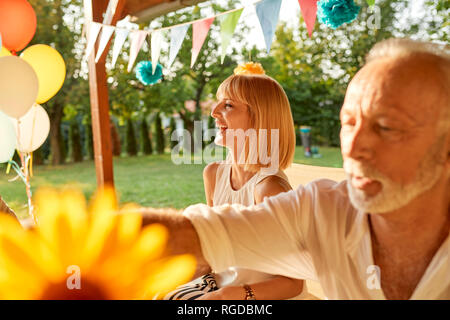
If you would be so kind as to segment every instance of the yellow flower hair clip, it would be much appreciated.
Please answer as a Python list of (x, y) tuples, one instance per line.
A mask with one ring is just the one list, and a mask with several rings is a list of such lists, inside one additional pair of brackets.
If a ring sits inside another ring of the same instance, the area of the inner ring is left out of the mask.
[(264, 75), (265, 73), (264, 69), (260, 63), (251, 62), (247, 62), (247, 63), (239, 65), (234, 69), (234, 75)]

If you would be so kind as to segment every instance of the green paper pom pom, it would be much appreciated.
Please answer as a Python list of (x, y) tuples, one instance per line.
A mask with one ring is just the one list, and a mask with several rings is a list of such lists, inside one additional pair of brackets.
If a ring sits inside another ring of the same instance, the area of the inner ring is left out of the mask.
[(318, 3), (318, 7), (317, 16), (319, 21), (324, 24), (332, 28), (332, 29), (336, 29), (343, 24), (351, 22), (356, 19), (356, 18), (359, 13), (360, 7), (356, 5), (353, 0), (320, 0)]
[(157, 83), (161, 78), (162, 80), (162, 66), (158, 63), (156, 67), (155, 73), (152, 73), (152, 62), (150, 61), (142, 61), (137, 64), (136, 69), (136, 76), (139, 81), (145, 85), (151, 85)]

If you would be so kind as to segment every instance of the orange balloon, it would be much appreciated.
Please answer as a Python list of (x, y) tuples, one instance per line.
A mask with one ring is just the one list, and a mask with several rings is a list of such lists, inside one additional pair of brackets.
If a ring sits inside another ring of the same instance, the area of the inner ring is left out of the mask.
[(2, 37), (2, 43), (4, 47), (11, 51), (20, 51), (31, 41), (35, 33), (36, 29), (37, 20), (35, 12), (32, 6), (25, 0), (0, 0), (0, 33)]

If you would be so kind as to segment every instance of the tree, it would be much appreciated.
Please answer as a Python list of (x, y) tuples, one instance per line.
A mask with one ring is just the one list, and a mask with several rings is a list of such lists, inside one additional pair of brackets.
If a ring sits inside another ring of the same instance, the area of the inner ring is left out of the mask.
[(75, 104), (83, 99), (87, 96), (82, 94), (83, 86), (87, 87), (80, 75), (80, 56), (76, 54), (76, 45), (81, 39), (81, 27), (69, 27), (65, 19), (64, 19), (68, 13), (75, 22), (81, 17), (81, 0), (29, 0), (37, 15), (37, 31), (30, 45), (37, 44), (46, 44), (51, 46), (57, 50), (64, 58), (66, 66), (66, 78), (62, 88), (55, 96), (43, 105), (49, 114), (51, 126), (50, 135), (51, 156), (52, 164), (62, 164), (65, 160), (63, 141), (61, 131), (61, 124), (63, 119), (64, 107), (68, 103)]

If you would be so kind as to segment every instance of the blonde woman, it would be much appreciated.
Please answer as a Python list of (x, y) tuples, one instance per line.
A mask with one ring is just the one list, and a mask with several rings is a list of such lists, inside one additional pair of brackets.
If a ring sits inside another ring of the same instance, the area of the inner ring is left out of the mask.
[[(263, 199), (292, 189), (283, 170), (292, 163), (295, 149), (295, 134), (289, 101), (282, 87), (273, 79), (265, 74), (260, 64), (248, 63), (235, 69), (235, 74), (226, 79), (220, 86), (217, 92), (218, 103), (213, 109), (211, 115), (215, 119), (218, 132), (214, 142), (229, 149), (226, 162), (214, 162), (205, 167), (203, 175), (207, 204), (211, 206), (226, 204), (241, 204), (247, 206), (263, 203)], [(215, 270), (215, 266), (211, 266), (214, 272), (183, 286), (166, 296), (167, 299), (228, 299), (232, 300), (259, 299), (264, 300), (287, 299), (298, 296), (303, 291), (303, 280), (265, 274), (257, 271), (240, 268), (231, 268), (227, 270)]]

